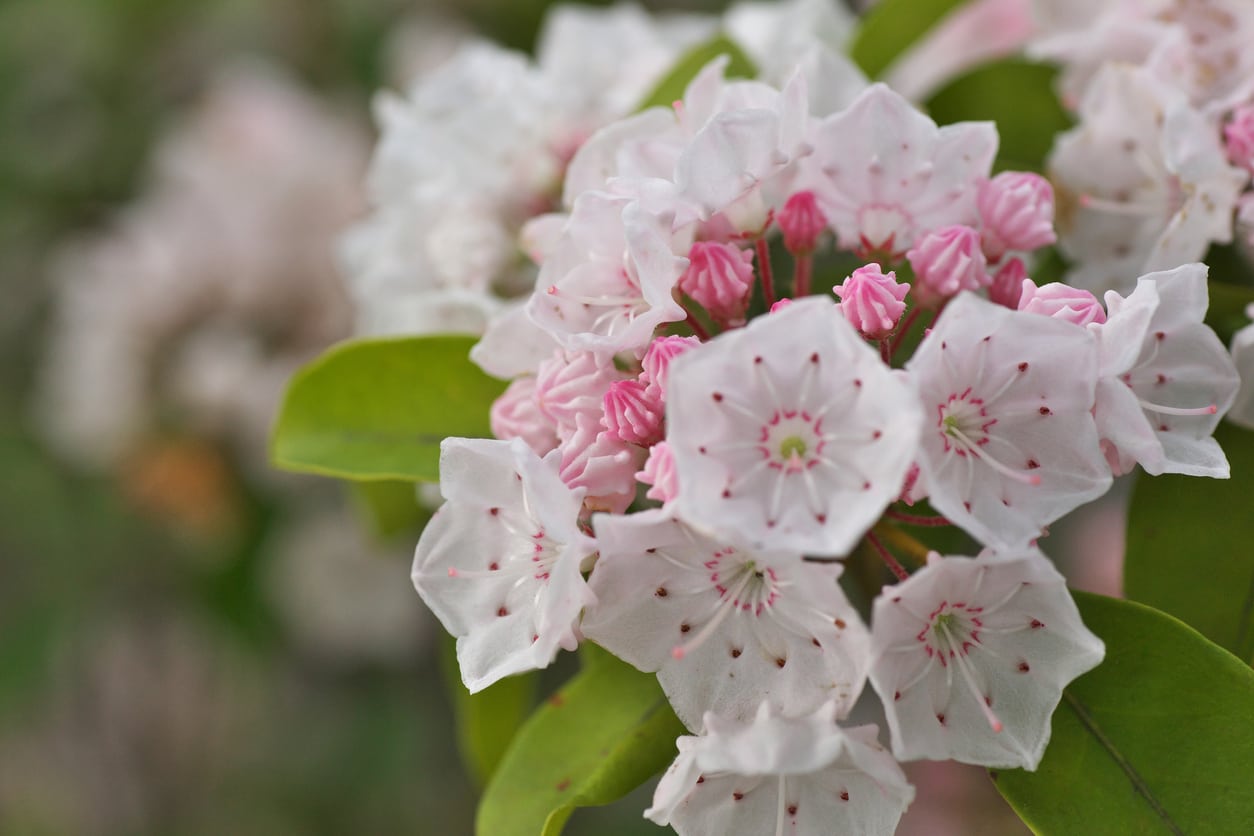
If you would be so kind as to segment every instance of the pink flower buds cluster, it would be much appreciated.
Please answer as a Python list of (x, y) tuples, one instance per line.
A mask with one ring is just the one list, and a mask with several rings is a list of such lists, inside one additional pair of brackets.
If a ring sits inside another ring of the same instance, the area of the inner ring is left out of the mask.
[(1041, 176), (1026, 172), (1004, 172), (981, 184), (975, 202), (981, 219), (981, 238), (984, 252), (989, 261), (996, 262), (1008, 251), (1029, 251), (1052, 244), (1056, 240), (1053, 226), (1054, 212), (1054, 198), (1052, 186)]
[(929, 232), (906, 255), (915, 272), (914, 295), (918, 304), (934, 309), (963, 290), (976, 290), (988, 284), (990, 280), (986, 272), (986, 260), (980, 244), (980, 232), (970, 226), (952, 225)]

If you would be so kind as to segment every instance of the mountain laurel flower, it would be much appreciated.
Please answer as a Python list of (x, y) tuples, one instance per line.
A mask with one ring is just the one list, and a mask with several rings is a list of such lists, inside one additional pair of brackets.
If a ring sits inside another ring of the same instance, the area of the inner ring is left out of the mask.
[(913, 288), (916, 301), (924, 307), (936, 309), (963, 290), (976, 290), (990, 283), (991, 279), (986, 272), (986, 260), (980, 244), (980, 233), (972, 227), (964, 225), (954, 225), (930, 231), (906, 254), (915, 274)]
[(1052, 187), (1046, 179), (1036, 174), (1025, 172), (1004, 172), (981, 184), (975, 201), (981, 222), (981, 239), (984, 252), (989, 261), (996, 262), (1008, 251), (1030, 251), (1054, 243), (1056, 238), (1053, 226), (1054, 210), (1054, 196)]
[(1246, 104), (1234, 110), (1231, 119), (1224, 128), (1224, 134), (1228, 159), (1235, 165), (1254, 173), (1254, 104)]
[(813, 191), (809, 190), (802, 190), (791, 195), (776, 215), (775, 219), (782, 233), (786, 250), (795, 255), (808, 255), (816, 249), (819, 237), (827, 229), (828, 221)]
[(867, 339), (878, 340), (885, 338), (895, 329), (905, 309), (904, 299), (909, 289), (909, 285), (897, 282), (894, 272), (883, 273), (879, 263), (872, 263), (856, 269), (840, 286), (833, 287), (833, 291), (840, 299), (840, 310), (853, 326)]
[(490, 425), (494, 436), (499, 439), (522, 438), (538, 455), (543, 456), (557, 446), (556, 423), (541, 411), (535, 396), (535, 377), (520, 377), (511, 382), (507, 389), (493, 404), (490, 411)]
[(755, 278), (752, 250), (739, 248), (732, 244), (712, 241), (699, 241), (694, 243), (688, 255), (689, 265), (678, 281), (678, 288), (699, 304), (719, 323), (743, 323), (751, 289)]
[(1100, 345), (1100, 376), (1095, 413), (1099, 430), (1116, 473), (1126, 472), (1137, 462), (1152, 476), (1167, 472), (1227, 479), (1230, 470), (1225, 454), (1212, 436), (1219, 421), (1235, 400), (1241, 380), (1227, 350), (1203, 319), (1208, 305), (1207, 266), (1195, 263), (1140, 277), (1135, 290), (1125, 299), (1113, 291), (1107, 292), (1108, 319), (1102, 326), (1092, 326)]
[(891, 371), (827, 298), (816, 296), (797, 301), (738, 330), (726, 332), (675, 359), (667, 408), (667, 438), (673, 451), (679, 484), (678, 509), (683, 518), (701, 529), (753, 547), (769, 542), (775, 548), (821, 555), (845, 555), (897, 496), (915, 453), (924, 416), (913, 391), (900, 375)]
[(666, 384), (669, 366), (672, 359), (686, 351), (700, 344), (700, 340), (695, 337), (665, 336), (656, 338), (650, 343), (641, 360), (642, 371), (639, 379), (652, 390), (656, 390), (659, 396), (664, 399), (666, 394)]
[(950, 759), (991, 767), (1036, 769), (1050, 737), (1051, 717), (1067, 684), (1102, 661), (1105, 650), (1102, 641), (1085, 628), (1063, 578), (1044, 555), (1033, 548), (997, 554), (986, 552), (975, 558), (930, 556), (926, 567), (900, 583), (884, 588), (874, 603), (872, 638), (874, 658), (870, 679), (885, 708), (894, 753), (898, 759)]
[(831, 702), (799, 718), (779, 716), (765, 702), (750, 722), (725, 719), (710, 711), (704, 716), (704, 734), (677, 739), (678, 756), (657, 785), (652, 806), (644, 815), (659, 825), (671, 825), (680, 836), (723, 836), (727, 834), (801, 834), (846, 833), (864, 836), (891, 836), (915, 795), (898, 763), (877, 741), (878, 729), (873, 724), (846, 729), (837, 726), (838, 712)]
[(662, 439), (663, 403), (659, 392), (647, 388), (645, 384), (637, 380), (621, 380), (611, 384), (604, 397), (604, 425), (610, 435), (626, 443), (648, 446)]
[(671, 502), (678, 494), (674, 465), (674, 460), (668, 442), (662, 441), (653, 445), (650, 449), (643, 470), (637, 473), (636, 477), (639, 482), (651, 486), (646, 493), (646, 497), (666, 504)]
[(1089, 291), (1056, 282), (1037, 287), (1030, 279), (1023, 279), (1018, 306), (1019, 310), (1060, 319), (1083, 327), (1093, 323), (1102, 324), (1106, 319), (1106, 313), (1099, 300)]
[(564, 485), (548, 459), (542, 460), (521, 439), (503, 440), (447, 438), (440, 447), (441, 492), (446, 500), (425, 528), (416, 549), (412, 578), (419, 595), (456, 639), (456, 651), (463, 682), (472, 694), (511, 674), (547, 667), (560, 649), (574, 650), (578, 643), (577, 624), (582, 610), (596, 601), (581, 572), (596, 552), (595, 542), (579, 530), (578, 521), (584, 493)]
[(1023, 283), (1027, 276), (1026, 266), (1020, 258), (1009, 258), (1002, 263), (994, 274), (988, 289), (989, 301), (1017, 311), (1023, 287)]
[(1021, 547), (1039, 536), (1043, 527), (1069, 511), (1107, 492), (1112, 476), (1103, 459), (1093, 415), (1098, 362), (1096, 338), (1066, 321), (1006, 309), (967, 292), (952, 300), (906, 366), (932, 424), (924, 431), (918, 461), (932, 506), (985, 544)]
[(643, 671), (654, 672), (680, 720), (697, 730), (705, 710), (748, 721), (762, 700), (788, 715), (811, 711), (831, 699), (847, 715), (864, 686), (869, 653), (867, 630), (838, 584), (841, 564), (806, 562), (799, 553), (739, 549), (696, 532), (663, 509), (627, 515), (598, 515), (593, 518), (601, 554), (588, 582), (601, 604), (586, 613), (581, 629), (586, 636)]

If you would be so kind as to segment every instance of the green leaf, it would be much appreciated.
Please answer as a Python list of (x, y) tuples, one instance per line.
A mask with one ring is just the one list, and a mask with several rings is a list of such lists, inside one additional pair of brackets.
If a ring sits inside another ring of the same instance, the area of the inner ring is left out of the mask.
[(963, 4), (964, 0), (881, 0), (863, 19), (849, 47), (850, 56), (869, 78), (874, 78), (882, 74), (899, 55), (921, 38), (954, 9)]
[(436, 336), (358, 340), (338, 345), (299, 371), (290, 383), (271, 439), (271, 461), (280, 468), (357, 480), (437, 481), (440, 442), (447, 436), (490, 437), (489, 407), (506, 385), (486, 375), (467, 359), (473, 336)]
[(487, 789), (479, 807), (476, 832), (482, 836), (558, 836), (575, 807), (598, 806), (617, 800), (666, 766), (675, 756), (675, 739), (687, 732), (673, 713), (654, 676), (639, 671), (605, 653), (586, 658), (585, 668), (538, 710), (518, 734)]
[(670, 71), (643, 100), (637, 110), (642, 111), (652, 107), (669, 107), (676, 101), (682, 99), (688, 85), (708, 63), (721, 55), (728, 55), (730, 60), (725, 71), (726, 78), (753, 78), (759, 73), (753, 62), (736, 43), (725, 36), (721, 35), (693, 48), (681, 57)]
[(1224, 422), (1215, 434), (1230, 461), (1233, 478), (1222, 480), (1174, 475), (1151, 477), (1139, 473), (1131, 504), (1124, 574), (1126, 596), (1173, 614), (1248, 663), (1254, 662), (1254, 515), (1246, 511), (1254, 491), (1254, 433)]
[(415, 486), (412, 482), (385, 480), (373, 481), (358, 481), (349, 483), (353, 501), (363, 519), (367, 522), (369, 531), (380, 540), (390, 540), (419, 531), (430, 517), (430, 512), (418, 503)]
[(986, 64), (955, 79), (931, 97), (926, 106), (932, 118), (942, 125), (965, 120), (990, 120), (996, 122), (999, 135), (998, 168), (1041, 171), (1056, 134), (1069, 128), (1071, 120), (1054, 93), (1055, 68), (1012, 58)]
[(455, 639), (445, 635), (441, 648), (441, 666), (452, 700), (456, 718), (459, 749), (471, 775), (479, 787), (485, 786), (494, 774), (511, 742), (530, 714), (536, 701), (539, 681), (538, 671), (507, 677), (475, 694), (471, 694), (462, 683), (455, 653)]
[(994, 774), (998, 789), (1037, 834), (1246, 834), (1254, 815), (1254, 671), (1174, 618), (1136, 603), (1077, 593), (1076, 598), (1086, 625), (1107, 643), (1107, 657), (1100, 666), (1070, 684), (1053, 718), (1052, 737), (1038, 771), (1011, 770)]

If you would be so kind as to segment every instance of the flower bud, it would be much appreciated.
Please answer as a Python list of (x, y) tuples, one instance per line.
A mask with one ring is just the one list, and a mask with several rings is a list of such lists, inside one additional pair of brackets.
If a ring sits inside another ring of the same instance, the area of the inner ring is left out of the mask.
[(660, 391), (648, 388), (639, 380), (622, 380), (611, 384), (604, 397), (604, 425), (611, 436), (628, 443), (648, 446), (660, 440), (663, 436), (662, 425), (664, 410)]
[(610, 384), (624, 377), (611, 363), (600, 359), (591, 352), (569, 353), (559, 351), (539, 365), (536, 378), (536, 400), (541, 411), (558, 426), (573, 427), (578, 413), (601, 414), (603, 397)]
[(490, 424), (494, 437), (505, 440), (517, 437), (523, 439), (538, 455), (543, 456), (557, 446), (558, 440), (553, 421), (543, 414), (535, 398), (535, 378), (525, 377), (514, 380), (505, 391), (493, 404), (490, 410)]
[(879, 264), (871, 263), (857, 269), (832, 291), (841, 299), (840, 310), (863, 336), (874, 341), (885, 338), (895, 329), (905, 308), (903, 300), (909, 289), (909, 285), (896, 282), (895, 272), (883, 273)]
[(700, 344), (700, 340), (695, 337), (667, 336), (654, 339), (647, 348), (641, 362), (643, 371), (639, 379), (651, 390), (657, 390), (659, 399), (664, 399), (666, 392), (666, 378), (670, 362), (678, 355)]
[(738, 323), (743, 321), (751, 287), (754, 280), (753, 255), (752, 250), (742, 250), (732, 244), (707, 241), (701, 241), (694, 244), (689, 254), (690, 265), (678, 281), (679, 289), (704, 307), (714, 320), (724, 323)]
[(795, 255), (805, 255), (813, 252), (816, 247), (819, 235), (827, 228), (828, 222), (812, 191), (806, 190), (791, 195), (777, 215), (776, 220), (783, 234), (786, 250)]
[(1017, 258), (1012, 258), (1005, 262), (996, 272), (989, 287), (989, 300), (995, 303), (1014, 310), (1018, 309), (1019, 301), (1022, 291), (1023, 282), (1027, 277), (1026, 268), (1022, 260)]
[(980, 233), (969, 226), (955, 225), (929, 231), (906, 255), (915, 272), (914, 297), (921, 306), (936, 309), (945, 301), (964, 290), (974, 290), (989, 283), (991, 279), (986, 273), (986, 260), (980, 245)]
[(663, 441), (656, 444), (651, 448), (643, 470), (636, 474), (637, 481), (651, 486), (645, 497), (667, 503), (677, 496), (678, 490), (673, 454), (667, 442)]
[(1224, 128), (1227, 154), (1232, 163), (1254, 173), (1254, 105), (1244, 105), (1235, 109), (1231, 120)]
[(783, 310), (794, 302), (791, 298), (786, 297), (778, 300), (771, 306), (769, 313), (776, 313)]
[(1056, 282), (1047, 284), (1038, 288), (1030, 279), (1023, 279), (1018, 309), (1067, 321), (1082, 327), (1094, 323), (1101, 324), (1106, 321), (1106, 313), (1098, 299), (1089, 291)]
[(635, 497), (636, 484), (635, 475), (639, 469), (642, 453), (641, 448), (625, 443), (602, 429), (600, 423), (585, 413), (577, 415), (576, 430), (560, 443), (559, 476), (571, 488), (585, 488), (587, 492), (585, 503), (589, 509), (623, 513)]
[(1028, 251), (1053, 243), (1056, 239), (1053, 226), (1054, 212), (1054, 197), (1052, 187), (1045, 178), (1029, 172), (1005, 172), (981, 184), (976, 202), (982, 222), (982, 244), (988, 260), (997, 261), (1008, 250)]

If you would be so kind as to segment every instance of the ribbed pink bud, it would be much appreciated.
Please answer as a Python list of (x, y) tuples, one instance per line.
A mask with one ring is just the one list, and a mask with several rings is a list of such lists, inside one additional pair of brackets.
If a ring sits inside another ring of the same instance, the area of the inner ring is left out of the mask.
[(998, 261), (1007, 250), (1028, 251), (1054, 243), (1056, 238), (1053, 226), (1054, 214), (1054, 197), (1052, 187), (1045, 178), (1029, 172), (1004, 172), (981, 184), (977, 197), (977, 206), (982, 222), (982, 244), (988, 260)]
[(752, 250), (743, 250), (731, 244), (701, 240), (693, 245), (689, 255), (690, 264), (678, 282), (679, 289), (704, 307), (714, 320), (723, 323), (738, 323), (743, 321), (751, 287), (754, 281), (753, 254)]
[(915, 272), (914, 297), (919, 304), (928, 308), (938, 308), (940, 304), (964, 290), (974, 290), (986, 285), (992, 280), (987, 274), (985, 257), (980, 245), (980, 233), (971, 227), (963, 225), (953, 225), (928, 232), (906, 255)]
[(647, 447), (663, 438), (662, 423), (664, 414), (663, 401), (659, 390), (649, 388), (639, 380), (622, 380), (612, 384), (604, 396), (604, 424), (608, 433), (622, 441)]
[(695, 337), (667, 336), (654, 339), (646, 350), (641, 362), (643, 370), (640, 379), (648, 388), (657, 390), (659, 398), (665, 399), (667, 373), (671, 360), (689, 349), (700, 345), (700, 340)]
[(666, 503), (670, 502), (678, 493), (678, 487), (673, 456), (667, 441), (656, 443), (651, 449), (643, 470), (636, 474), (637, 481), (651, 486), (645, 497)]
[(769, 313), (775, 313), (780, 311), (792, 304), (793, 300), (790, 298), (785, 297), (778, 300), (770, 308)]
[(490, 425), (495, 438), (506, 440), (517, 437), (523, 439), (538, 455), (543, 456), (558, 445), (555, 424), (540, 409), (535, 397), (535, 379), (530, 377), (515, 379), (505, 391), (493, 404), (490, 410)]
[(609, 362), (592, 353), (566, 353), (558, 351), (554, 356), (540, 364), (536, 378), (536, 399), (541, 410), (556, 424), (563, 427), (574, 427), (576, 415), (586, 413), (599, 417), (603, 407), (603, 397), (610, 384), (625, 377)]
[(1254, 105), (1244, 105), (1235, 109), (1231, 121), (1223, 128), (1228, 156), (1234, 165), (1240, 166), (1254, 173)]
[(794, 255), (812, 253), (817, 245), (818, 238), (828, 226), (828, 221), (812, 191), (806, 190), (791, 195), (775, 217), (782, 232), (786, 249)]
[(909, 285), (896, 282), (895, 272), (883, 273), (879, 264), (871, 263), (857, 269), (839, 285), (833, 288), (833, 292), (841, 299), (840, 310), (862, 335), (868, 339), (879, 340), (888, 336), (896, 327), (905, 308), (903, 300), (909, 289)]
[(1022, 291), (1023, 282), (1027, 277), (1026, 268), (1022, 260), (1015, 257), (1005, 262), (996, 272), (989, 287), (989, 300), (1013, 310), (1018, 310), (1019, 301)]
[(560, 445), (559, 477), (570, 487), (587, 489), (585, 504), (589, 509), (623, 513), (635, 497), (636, 484), (635, 475), (639, 469), (643, 451), (616, 438), (606, 431), (601, 430), (600, 423), (587, 414), (578, 414), (575, 431), (563, 439)]
[(1018, 306), (1019, 310), (1060, 319), (1083, 327), (1092, 323), (1103, 324), (1106, 320), (1106, 314), (1099, 300), (1089, 291), (1056, 282), (1037, 287), (1030, 279), (1024, 279), (1021, 286), (1022, 290)]

